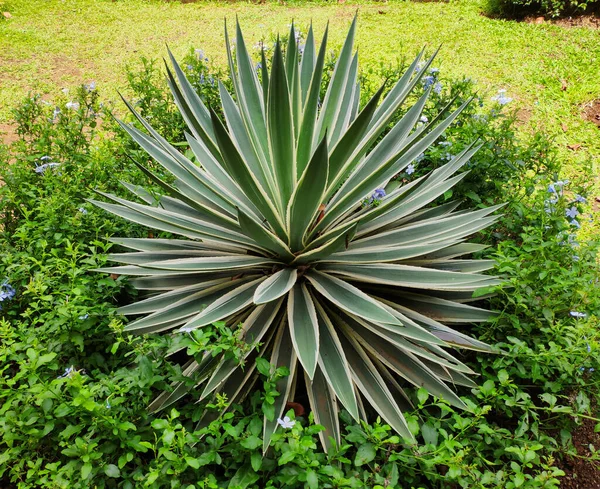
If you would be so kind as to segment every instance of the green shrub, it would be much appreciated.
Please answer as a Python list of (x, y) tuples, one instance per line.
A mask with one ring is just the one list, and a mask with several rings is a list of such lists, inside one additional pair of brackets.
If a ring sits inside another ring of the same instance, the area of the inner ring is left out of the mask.
[(514, 18), (520, 18), (534, 14), (541, 14), (552, 18), (556, 18), (569, 15), (574, 15), (597, 12), (600, 5), (597, 0), (584, 0), (580, 1), (576, 0), (488, 0), (488, 4), (487, 8), (490, 13), (505, 15)]

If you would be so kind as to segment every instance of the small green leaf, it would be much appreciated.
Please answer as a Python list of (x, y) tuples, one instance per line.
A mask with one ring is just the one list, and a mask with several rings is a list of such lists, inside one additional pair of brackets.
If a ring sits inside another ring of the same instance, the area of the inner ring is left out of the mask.
[(421, 405), (425, 404), (429, 396), (429, 394), (427, 390), (423, 388), (419, 388), (417, 392), (417, 396), (418, 400)]
[(116, 478), (120, 477), (120, 470), (117, 465), (112, 464), (108, 464), (104, 469), (104, 471), (107, 476), (112, 478)]
[(261, 453), (259, 452), (254, 452), (251, 456), (251, 464), (254, 471), (258, 472), (262, 466), (262, 462), (263, 458)]
[(365, 443), (358, 448), (354, 463), (357, 466), (361, 466), (369, 463), (374, 459), (376, 455), (376, 451), (375, 446), (371, 443)]
[(92, 466), (90, 463), (86, 463), (82, 466), (81, 471), (81, 476), (83, 480), (86, 480), (89, 476), (92, 470)]
[(313, 470), (312, 469), (308, 469), (306, 473), (306, 482), (309, 489), (318, 489), (319, 485), (318, 477), (317, 473)]
[(258, 437), (254, 435), (252, 435), (247, 438), (241, 441), (240, 444), (241, 446), (250, 450), (253, 450), (257, 448), (262, 445), (262, 440)]

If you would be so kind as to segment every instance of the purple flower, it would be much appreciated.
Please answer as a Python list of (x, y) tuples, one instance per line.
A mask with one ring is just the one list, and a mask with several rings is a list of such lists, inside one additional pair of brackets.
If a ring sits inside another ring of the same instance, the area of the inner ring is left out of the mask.
[(431, 75), (427, 75), (429, 76), (425, 76), (421, 81), (421, 82), (424, 86), (425, 89), (429, 88), (431, 86), (435, 83), (435, 77)]
[(514, 99), (511, 98), (506, 96), (506, 90), (504, 89), (500, 89), (502, 90), (499, 90), (497, 95), (492, 97), (491, 99), (495, 101), (499, 104), (501, 105), (505, 105), (509, 103)]
[(283, 419), (279, 418), (277, 419), (277, 423), (285, 429), (291, 429), (295, 425), (296, 421), (292, 420), (287, 416), (286, 415)]
[[(0, 285), (0, 302), (7, 301), (13, 299), (16, 294), (16, 290), (9, 284), (7, 279), (1, 284)], [(0, 304), (0, 308), (1, 310), (1, 306)]]
[(413, 164), (412, 163), (408, 165), (406, 169), (406, 173), (407, 175), (411, 175), (415, 172), (415, 168)]
[(423, 115), (423, 116), (420, 117), (419, 121), (423, 123), (427, 123), (429, 121), (427, 117)]
[(576, 207), (574, 206), (566, 210), (566, 216), (570, 218), (574, 219), (579, 213)]
[(36, 164), (36, 167), (34, 171), (39, 174), (44, 174), (45, 172), (48, 168), (52, 168), (60, 165), (59, 163), (51, 162), (50, 163), (46, 163), (38, 166)]
[(372, 195), (371, 200), (371, 201), (375, 200), (379, 200), (385, 197), (386, 195), (386, 193), (384, 189), (382, 188), (377, 188)]
[(73, 374), (77, 372), (74, 366), (69, 366), (71, 367), (66, 368), (64, 373), (56, 378), (64, 378), (69, 377), (70, 379), (73, 375)]

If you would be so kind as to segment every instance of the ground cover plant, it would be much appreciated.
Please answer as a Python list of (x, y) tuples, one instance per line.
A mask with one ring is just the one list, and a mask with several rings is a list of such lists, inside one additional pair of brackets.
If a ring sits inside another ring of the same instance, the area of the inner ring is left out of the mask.
[[(148, 186), (148, 179), (125, 154), (146, 162), (166, 180), (168, 175), (150, 161), (104, 114), (92, 86), (56, 96), (49, 105), (31, 96), (15, 112), (22, 139), (2, 152), (0, 207), (2, 213), (1, 304), (0, 473), (1, 486), (25, 488), (56, 487), (440, 487), (559, 487), (568, 453), (577, 457), (571, 438), (586, 415), (594, 418), (593, 405), (597, 396), (598, 332), (597, 246), (577, 228), (591, 225), (587, 175), (565, 182), (554, 146), (542, 135), (524, 139), (515, 134), (515, 115), (507, 95), (480, 107), (485, 97), (471, 81), (448, 79), (445, 72), (429, 68), (415, 95), (421, 95), (427, 83), (440, 83), (440, 93), (432, 92), (424, 110), (429, 121), (458, 94), (460, 99), (476, 98), (438, 143), (426, 151), (411, 173), (402, 172), (397, 179), (406, 183), (448, 163), (447, 155), (458, 154), (477, 136), (485, 145), (472, 158), (465, 184), (438, 198), (438, 205), (459, 198), (469, 207), (507, 202), (503, 218), (477, 239), (490, 246), (479, 256), (498, 260), (497, 272), (512, 285), (485, 306), (502, 312), (493, 322), (471, 328), (469, 334), (506, 352), (502, 355), (461, 355), (460, 360), (477, 373), (476, 388), (458, 388), (458, 394), (471, 410), (458, 410), (418, 389), (405, 389), (416, 409), (404, 411), (407, 424), (419, 446), (406, 445), (383, 420), (358, 424), (345, 412), (341, 411), (341, 448), (326, 455), (319, 446), (319, 431), (305, 397), (297, 399), (306, 412), (287, 410), (290, 419), (272, 435), (270, 450), (261, 458), (263, 408), (270, 406), (284, 371), (274, 371), (259, 361), (259, 390), (244, 402), (196, 431), (196, 424), (206, 409), (218, 414), (228, 403), (224, 397), (198, 404), (185, 402), (154, 415), (146, 407), (162, 389), (184, 378), (176, 357), (166, 355), (174, 346), (160, 336), (128, 336), (115, 309), (136, 294), (123, 278), (95, 273), (91, 269), (107, 266), (106, 253), (116, 251), (107, 239), (112, 236), (149, 237), (146, 229), (113, 217), (85, 202), (95, 188), (127, 198), (129, 193), (118, 181)], [(130, 69), (131, 78), (150, 80), (132, 88), (146, 115), (157, 128), (178, 126), (175, 106), (156, 65)], [(218, 322), (181, 346), (197, 356), (210, 347), (215, 353), (244, 354), (236, 337)], [(219, 77), (196, 52), (182, 61), (204, 100), (219, 95), (209, 77)], [(379, 65), (366, 65), (360, 80), (370, 96), (380, 78), (397, 79), (406, 66), (379, 72)], [(184, 142), (181, 130), (174, 132), (174, 140)], [(190, 400), (202, 394), (193, 390)]]

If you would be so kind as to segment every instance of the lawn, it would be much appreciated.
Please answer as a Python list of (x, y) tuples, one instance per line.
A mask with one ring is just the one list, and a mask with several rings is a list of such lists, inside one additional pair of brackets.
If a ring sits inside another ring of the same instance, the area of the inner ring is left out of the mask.
[(482, 15), (485, 0), (464, 0), (450, 3), (382, 2), (347, 2), (335, 4), (297, 2), (289, 4), (217, 3), (208, 2), (186, 3), (141, 0), (115, 1), (103, 0), (10, 0), (2, 5), (13, 17), (0, 23), (0, 124), (10, 118), (10, 108), (32, 89), (52, 96), (63, 88), (95, 80), (105, 98), (116, 99), (116, 90), (124, 85), (125, 65), (138, 62), (140, 56), (159, 58), (165, 55), (165, 42), (181, 57), (190, 47), (202, 48), (215, 64), (224, 65), (223, 18), (232, 21), (238, 16), (250, 44), (279, 30), (293, 20), (302, 28), (312, 21), (319, 34), (330, 21), (332, 45), (338, 45), (355, 11), (359, 11), (358, 46), (362, 63), (393, 63), (395, 59), (412, 55), (424, 45), (434, 48), (442, 44), (438, 67), (449, 77), (472, 77), (490, 96), (502, 87), (514, 98), (526, 130), (542, 130), (553, 136), (566, 162), (566, 174), (598, 160), (600, 145), (597, 127), (582, 118), (582, 105), (600, 97), (598, 70), (600, 47), (598, 31), (590, 28), (566, 28), (550, 24), (532, 24), (493, 19)]

